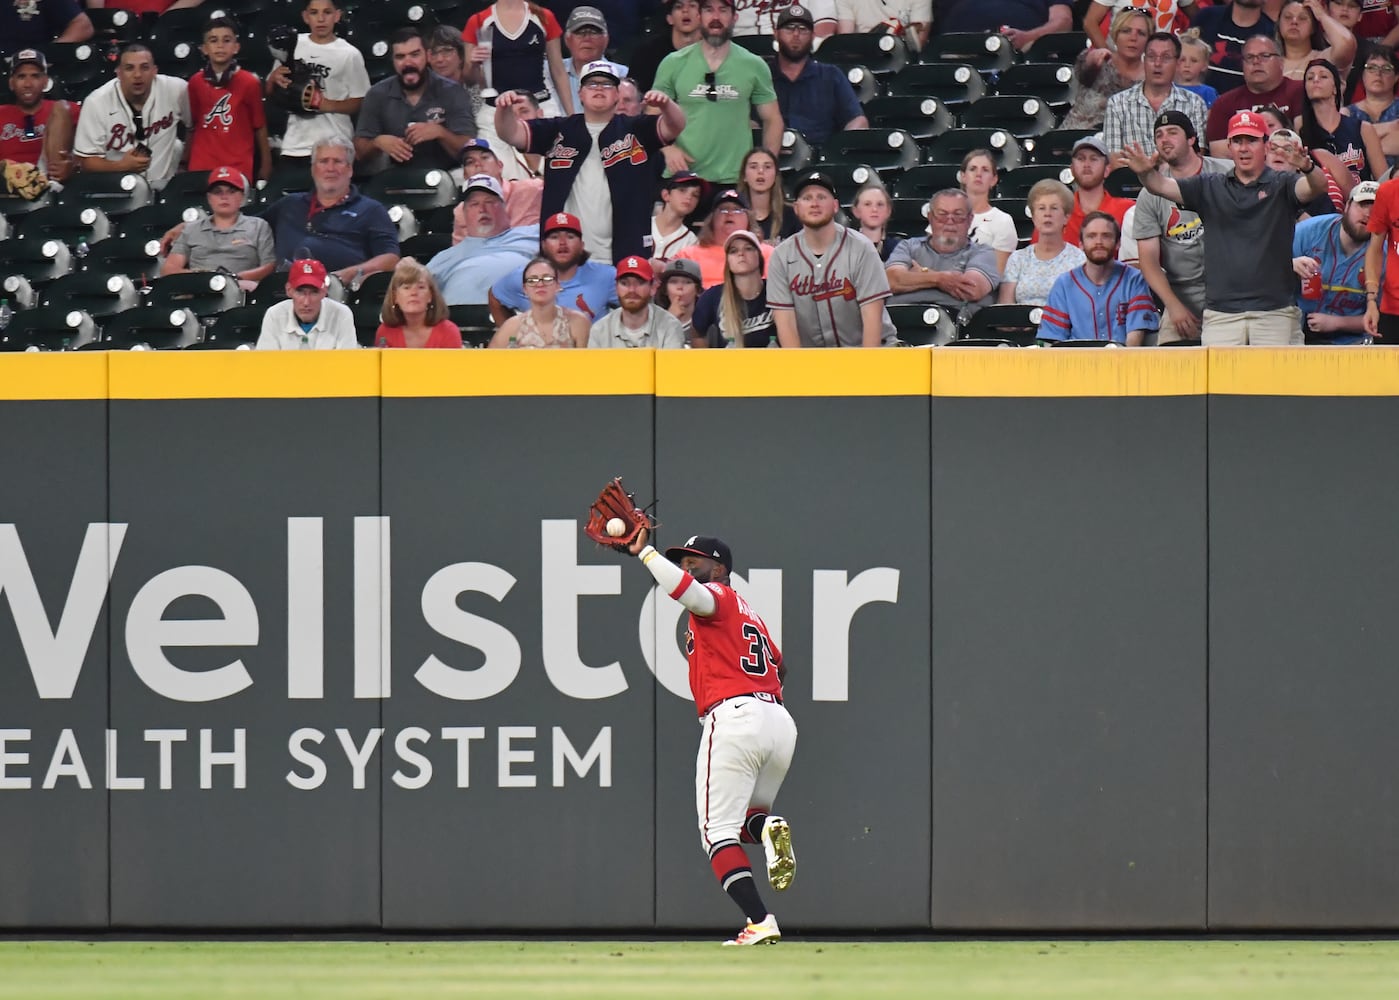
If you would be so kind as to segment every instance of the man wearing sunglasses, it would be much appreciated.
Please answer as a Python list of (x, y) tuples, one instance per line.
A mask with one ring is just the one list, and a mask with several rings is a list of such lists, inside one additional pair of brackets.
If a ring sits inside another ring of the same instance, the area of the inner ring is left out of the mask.
[(119, 56), (115, 78), (94, 90), (83, 103), (83, 111), (77, 126), (74, 143), (75, 154), (82, 170), (97, 172), (143, 173), (154, 188), (162, 188), (177, 170), (184, 147), (176, 127), (182, 122), (188, 129), (192, 123), (186, 80), (160, 74), (150, 49), (142, 43), (125, 45)]
[(668, 172), (691, 171), (723, 188), (736, 185), (743, 156), (752, 148), (750, 116), (755, 113), (762, 125), (762, 145), (775, 155), (780, 154), (784, 126), (768, 66), (759, 56), (731, 44), (736, 14), (732, 0), (702, 0), (700, 8), (701, 41), (667, 56), (658, 68), (654, 89), (676, 101), (685, 115), (686, 131), (665, 153)]
[(33, 164), (51, 180), (65, 181), (72, 171), (72, 144), (76, 111), (67, 101), (45, 99), (43, 95), (49, 82), (46, 59), (43, 53), (35, 49), (22, 49), (11, 58), (10, 89), (16, 103), (0, 106), (0, 161)]

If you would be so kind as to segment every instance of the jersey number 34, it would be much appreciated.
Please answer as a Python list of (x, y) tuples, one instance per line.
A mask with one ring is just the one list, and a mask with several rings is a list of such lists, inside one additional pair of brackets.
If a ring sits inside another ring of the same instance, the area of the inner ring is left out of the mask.
[(741, 628), (742, 637), (749, 642), (748, 653), (740, 657), (740, 665), (744, 672), (756, 676), (762, 676), (768, 673), (773, 656), (770, 641), (765, 633), (756, 624), (746, 623)]

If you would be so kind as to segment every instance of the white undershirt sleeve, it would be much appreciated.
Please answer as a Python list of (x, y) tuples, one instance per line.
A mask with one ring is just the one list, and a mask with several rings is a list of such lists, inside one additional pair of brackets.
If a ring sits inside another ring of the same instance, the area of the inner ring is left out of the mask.
[(697, 582), (693, 577), (665, 557), (652, 546), (648, 545), (637, 556), (665, 592), (692, 613), (705, 617), (712, 615), (717, 609), (717, 600), (710, 590)]

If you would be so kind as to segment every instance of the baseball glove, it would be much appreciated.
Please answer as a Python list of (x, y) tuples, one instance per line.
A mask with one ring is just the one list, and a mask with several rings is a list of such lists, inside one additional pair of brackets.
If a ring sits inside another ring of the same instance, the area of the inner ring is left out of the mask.
[[(626, 492), (619, 476), (613, 479), (602, 491), (590, 507), (588, 521), (584, 528), (585, 533), (597, 543), (625, 553), (643, 529), (652, 531), (657, 525), (646, 512), (636, 506), (634, 494)], [(609, 532), (608, 525), (612, 525), (613, 531)], [(617, 530), (618, 526), (616, 522), (620, 522), (621, 530)]]
[(7, 192), (29, 201), (35, 200), (48, 189), (48, 179), (33, 164), (17, 161), (6, 161), (4, 168), (4, 178)]

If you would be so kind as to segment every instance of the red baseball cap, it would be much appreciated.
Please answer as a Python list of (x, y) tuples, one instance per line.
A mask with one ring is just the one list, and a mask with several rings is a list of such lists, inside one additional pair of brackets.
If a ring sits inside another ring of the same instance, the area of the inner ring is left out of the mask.
[(616, 270), (616, 279), (630, 275), (638, 277), (649, 282), (655, 279), (652, 267), (646, 259), (634, 256), (628, 256), (618, 263)]
[(1229, 120), (1227, 132), (1227, 139), (1238, 135), (1252, 136), (1261, 139), (1267, 137), (1267, 130), (1262, 118), (1255, 112), (1245, 110), (1235, 113)]
[(239, 169), (229, 166), (221, 166), (210, 172), (206, 186), (206, 190), (217, 184), (227, 184), (245, 192), (247, 185), (246, 180)]
[(293, 288), (310, 287), (325, 288), (327, 283), (327, 272), (325, 266), (319, 261), (312, 259), (302, 259), (294, 262), (287, 283)]
[(551, 232), (561, 229), (570, 230), (581, 236), (583, 233), (581, 223), (577, 217), (569, 213), (559, 212), (548, 217), (541, 230), (541, 235), (548, 236)]

